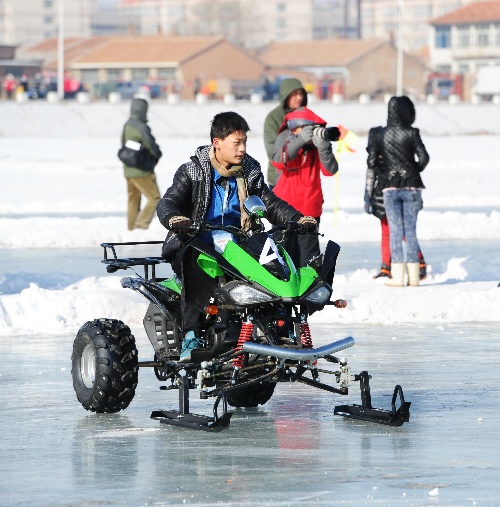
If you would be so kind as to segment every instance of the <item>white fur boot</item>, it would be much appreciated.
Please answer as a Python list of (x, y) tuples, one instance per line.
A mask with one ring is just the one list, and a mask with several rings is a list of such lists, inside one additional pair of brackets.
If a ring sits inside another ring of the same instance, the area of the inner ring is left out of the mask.
[(395, 287), (404, 287), (404, 263), (391, 263), (391, 272), (392, 278), (386, 281), (384, 285)]
[(408, 263), (407, 265), (408, 277), (409, 285), (412, 286), (417, 286), (419, 285), (420, 277), (420, 267), (418, 262), (416, 263)]

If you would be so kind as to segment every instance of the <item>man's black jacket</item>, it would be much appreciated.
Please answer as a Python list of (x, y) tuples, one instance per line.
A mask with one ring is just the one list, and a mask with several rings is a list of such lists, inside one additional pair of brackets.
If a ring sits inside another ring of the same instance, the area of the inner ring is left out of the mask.
[[(195, 223), (203, 223), (211, 201), (213, 185), (213, 172), (209, 156), (211, 146), (204, 146), (198, 148), (194, 157), (188, 162), (180, 166), (175, 175), (172, 184), (158, 204), (157, 209), (157, 214), (162, 225), (168, 229), (171, 216), (183, 216), (188, 217)], [(303, 215), (271, 192), (265, 183), (260, 164), (246, 153), (243, 163), (243, 171), (249, 195), (259, 196), (267, 207), (266, 217), (272, 224), (283, 224), (291, 220), (296, 220)], [(190, 238), (184, 234), (178, 234), (169, 230), (162, 249), (162, 255), (167, 261), (172, 262), (175, 254)]]

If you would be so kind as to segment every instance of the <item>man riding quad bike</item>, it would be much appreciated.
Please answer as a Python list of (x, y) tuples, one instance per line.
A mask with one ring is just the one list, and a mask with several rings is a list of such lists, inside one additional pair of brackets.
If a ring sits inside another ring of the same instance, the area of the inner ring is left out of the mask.
[[(302, 215), (272, 194), (264, 183), (259, 164), (246, 154), (246, 121), (235, 113), (222, 113), (214, 118), (211, 131), (212, 145), (199, 148), (191, 161), (178, 169), (172, 185), (158, 205), (158, 217), (170, 231), (163, 245), (162, 257), (126, 258), (117, 256), (116, 247), (143, 243), (104, 243), (104, 261), (109, 272), (144, 265), (144, 276), (122, 278), (122, 286), (136, 291), (151, 301), (144, 319), (144, 327), (154, 349), (154, 360), (139, 362), (134, 338), (127, 326), (118, 320), (98, 319), (83, 325), (75, 340), (72, 358), (73, 383), (78, 399), (86, 409), (96, 412), (116, 412), (126, 408), (133, 399), (138, 379), (138, 367), (153, 367), (159, 381), (170, 383), (162, 389), (179, 389), (179, 410), (156, 410), (150, 416), (165, 423), (218, 432), (229, 425), (228, 404), (235, 407), (254, 407), (270, 400), (279, 381), (296, 381), (341, 395), (346, 395), (351, 381), (360, 381), (362, 404), (336, 406), (337, 414), (398, 426), (409, 420), (409, 402), (405, 402), (401, 386), (395, 386), (390, 412), (372, 408), (368, 372), (352, 376), (345, 360), (332, 355), (355, 344), (350, 337), (314, 349), (307, 318), (327, 305), (345, 306), (345, 301), (330, 301), (336, 261), (340, 247), (329, 240), (322, 259), (312, 259), (310, 265), (296, 268), (284, 248), (275, 242), (274, 235), (279, 232), (283, 235), (315, 233), (315, 220)], [(215, 398), (212, 416), (191, 414), (189, 410), (189, 391), (198, 388), (201, 398)], [(335, 387), (319, 381), (319, 358), (337, 366), (336, 370), (320, 370), (333, 376)], [(172, 263), (176, 275), (165, 279), (156, 276), (156, 266), (166, 262)], [(266, 231), (262, 221), (264, 217), (278, 225)], [(222, 416), (217, 413), (222, 401)]]

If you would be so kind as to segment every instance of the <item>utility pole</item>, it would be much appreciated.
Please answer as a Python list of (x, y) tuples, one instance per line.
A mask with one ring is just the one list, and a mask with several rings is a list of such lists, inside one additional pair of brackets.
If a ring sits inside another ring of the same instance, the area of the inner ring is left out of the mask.
[(361, 4), (362, 0), (357, 0), (357, 38), (360, 39), (362, 38), (362, 21)]
[(349, 0), (344, 0), (344, 38), (347, 39), (349, 38)]
[(399, 96), (403, 95), (403, 52), (404, 30), (404, 0), (398, 0), (399, 8), (398, 38), (397, 59), (397, 74), (396, 91), (396, 95)]
[(64, 99), (64, 0), (59, 0), (58, 11), (58, 55), (57, 78), (57, 92), (60, 100)]

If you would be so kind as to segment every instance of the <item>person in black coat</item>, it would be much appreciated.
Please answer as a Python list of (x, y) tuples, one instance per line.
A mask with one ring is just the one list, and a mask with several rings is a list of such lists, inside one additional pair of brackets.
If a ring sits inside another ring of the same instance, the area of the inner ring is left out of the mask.
[[(367, 214), (372, 214), (380, 220), (381, 228), (381, 255), (382, 261), (380, 270), (378, 274), (374, 276), (375, 279), (384, 277), (391, 278), (391, 259), (389, 226), (385, 210), (383, 195), (382, 191), (384, 187), (384, 172), (382, 156), (380, 155), (376, 158), (370, 159), (371, 166), (367, 166), (366, 181), (364, 199), (364, 208)], [(367, 150), (368, 154), (372, 148), (378, 141), (378, 137), (383, 128), (381, 125), (370, 129), (368, 136)], [(420, 280), (425, 279), (427, 274), (427, 265), (420, 249), (418, 254), (419, 262), (419, 274)]]
[[(410, 286), (418, 286), (420, 278), (419, 246), (416, 234), (417, 216), (423, 205), (421, 191), (425, 188), (420, 174), (429, 162), (429, 156), (421, 139), (419, 129), (412, 127), (416, 116), (414, 104), (407, 96), (391, 97), (388, 106), (388, 115), (387, 126), (372, 131), (371, 142), (368, 143), (368, 169), (378, 170), (378, 185), (382, 189), (383, 201), (389, 226), (392, 279), (385, 283), (392, 286), (404, 286), (404, 265), (402, 241), (406, 240), (408, 278)], [(369, 196), (369, 187), (366, 192)]]

